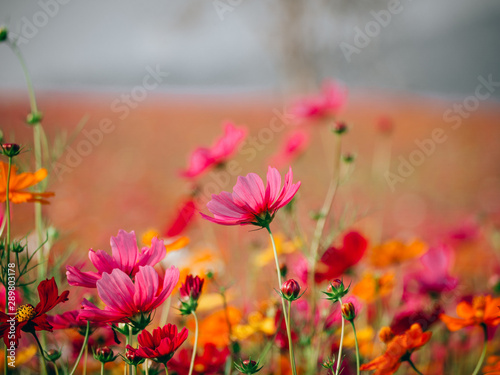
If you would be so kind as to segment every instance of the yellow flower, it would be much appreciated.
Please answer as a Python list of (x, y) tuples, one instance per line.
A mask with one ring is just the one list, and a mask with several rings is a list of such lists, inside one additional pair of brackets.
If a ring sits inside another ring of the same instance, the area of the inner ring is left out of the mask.
[[(298, 247), (300, 247), (300, 241), (297, 239), (293, 241), (285, 241), (285, 237), (279, 233), (275, 235), (276, 251), (278, 255), (285, 254), (289, 254), (295, 252)], [(272, 246), (269, 246), (268, 248), (262, 251), (257, 255), (255, 256), (254, 261), (255, 266), (262, 267), (271, 262), (274, 261), (274, 252)]]
[(268, 336), (272, 335), (276, 332), (276, 327), (274, 322), (274, 318), (268, 317), (264, 315), (260, 312), (256, 311), (249, 314), (248, 319), (248, 324), (241, 324), (236, 326), (233, 332), (234, 337), (239, 340), (244, 340), (256, 333), (263, 333)]
[[(168, 239), (164, 240), (167, 253), (173, 251), (181, 249), (185, 247), (189, 244), (189, 237), (182, 236), (174, 240)], [(152, 239), (156, 237), (156, 238), (160, 238), (160, 233), (152, 228), (144, 233), (141, 240), (143, 244), (147, 246), (151, 246)]]
[(404, 244), (403, 242), (396, 240), (391, 240), (381, 245), (374, 247), (371, 252), (370, 261), (373, 266), (381, 268), (399, 264), (424, 254), (427, 249), (427, 245), (422, 241), (416, 240), (408, 244)]
[[(43, 168), (34, 173), (29, 173), (29, 172), (17, 174), (17, 167), (12, 164), (9, 185), (9, 200), (13, 203), (38, 202), (45, 204), (50, 203), (44, 199), (55, 195), (51, 192), (39, 193), (33, 193), (25, 190), (35, 185), (47, 177), (47, 170)], [(5, 202), (6, 200), (7, 179), (8, 173), (8, 164), (4, 162), (0, 162), (0, 202)]]
[[(367, 357), (371, 355), (373, 351), (373, 340), (375, 333), (372, 327), (367, 327), (357, 331), (357, 335), (360, 353), (362, 356)], [(354, 333), (351, 331), (344, 336), (344, 343), (346, 347), (355, 348), (355, 342)]]
[[(17, 349), (15, 359), (15, 363), (16, 367), (20, 367), (28, 362), (36, 355), (37, 351), (37, 347), (35, 345), (31, 345), (27, 347), (22, 349)], [(2, 371), (3, 373), (4, 363), (3, 359), (4, 357), (4, 352), (3, 349), (0, 353), (2, 359), (0, 362), (0, 371)]]

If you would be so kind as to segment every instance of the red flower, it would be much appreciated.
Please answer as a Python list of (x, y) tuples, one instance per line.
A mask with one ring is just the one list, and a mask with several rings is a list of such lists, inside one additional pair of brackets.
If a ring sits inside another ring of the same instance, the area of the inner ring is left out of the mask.
[(318, 270), (315, 275), (315, 279), (317, 283), (327, 280), (336, 278), (342, 275), (345, 271), (359, 262), (365, 253), (368, 244), (366, 239), (358, 232), (353, 231), (346, 234), (343, 239), (343, 244), (341, 248), (332, 247), (328, 248), (321, 258), (318, 266)]
[(204, 282), (204, 279), (200, 279), (198, 275), (194, 277), (190, 274), (191, 275), (186, 276), (185, 282), (183, 282), (179, 291), (182, 299), (188, 299), (192, 298), (194, 300), (198, 300), (202, 290)]
[[(204, 351), (202, 355), (197, 355), (195, 359), (193, 370), (193, 374), (198, 375), (204, 374), (205, 375), (222, 374), (224, 371), (225, 363), (230, 353), (228, 348), (226, 347), (220, 351), (213, 343), (207, 343), (204, 347)], [(191, 356), (191, 351), (183, 348), (171, 361), (169, 364), (170, 368), (179, 375), (187, 375), (189, 372)]]
[(39, 302), (34, 308), (31, 304), (26, 304), (18, 307), (15, 315), (8, 315), (0, 311), (0, 335), (3, 336), (5, 344), (10, 347), (10, 341), (9, 337), (11, 324), (14, 322), (15, 328), (15, 345), (18, 346), (22, 331), (34, 334), (37, 331), (48, 331), (52, 332), (53, 328), (47, 319), (46, 312), (50, 311), (58, 304), (68, 300), (69, 291), (65, 291), (58, 295), (58, 288), (55, 282), (54, 278), (43, 281), (38, 285)]
[(197, 209), (195, 202), (192, 198), (190, 198), (184, 202), (182, 206), (179, 210), (176, 216), (168, 226), (163, 234), (167, 237), (174, 237), (181, 234), (186, 228), (193, 218), (194, 214), (196, 213)]
[(138, 350), (127, 344), (127, 349), (128, 349), (140, 357), (144, 358), (148, 358), (165, 365), (172, 357), (176, 351), (188, 337), (188, 330), (184, 327), (179, 333), (176, 325), (168, 324), (161, 328), (157, 328), (153, 330), (153, 335), (146, 330), (143, 330), (137, 337), (139, 345)]

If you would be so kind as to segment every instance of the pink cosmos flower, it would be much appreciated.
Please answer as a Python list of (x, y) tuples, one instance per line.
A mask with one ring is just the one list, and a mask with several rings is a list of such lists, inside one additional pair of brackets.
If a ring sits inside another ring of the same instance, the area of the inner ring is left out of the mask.
[(110, 273), (104, 273), (101, 279), (96, 282), (98, 294), (105, 305), (103, 311), (87, 300), (85, 298), (82, 303), (82, 309), (80, 313), (80, 318), (93, 322), (116, 323), (131, 323), (141, 329), (145, 328), (150, 321), (151, 312), (163, 303), (171, 293), (179, 279), (179, 270), (175, 267), (166, 270), (162, 286), (160, 286), (160, 277), (152, 266), (139, 266), (139, 270), (135, 276), (135, 282), (132, 281), (128, 275), (120, 269), (116, 268)]
[(298, 123), (320, 120), (328, 117), (335, 116), (338, 112), (345, 104), (347, 100), (347, 91), (346, 87), (334, 81), (326, 81), (323, 85), (320, 94), (313, 96), (306, 97), (296, 103), (292, 106), (291, 113), (296, 119)]
[(130, 277), (134, 278), (140, 266), (153, 266), (160, 262), (166, 255), (166, 250), (163, 241), (153, 238), (150, 248), (145, 247), (139, 252), (134, 231), (128, 233), (121, 229), (116, 237), (111, 237), (112, 256), (101, 250), (95, 251), (90, 248), (89, 255), (90, 260), (97, 270), (97, 272), (83, 272), (75, 266), (66, 266), (68, 283), (73, 286), (81, 286), (95, 289), (97, 281), (101, 279), (103, 273), (111, 273), (114, 269), (118, 269)]
[(300, 181), (294, 184), (292, 183), (293, 175), (291, 167), (285, 177), (285, 182), (283, 187), (281, 187), (281, 175), (275, 168), (269, 167), (267, 175), (267, 185), (265, 189), (262, 179), (256, 174), (250, 173), (245, 177), (239, 176), (232, 194), (225, 191), (218, 195), (212, 195), (212, 199), (206, 206), (215, 217), (211, 217), (201, 213), (204, 218), (215, 223), (226, 225), (244, 225), (251, 224), (263, 227), (267, 227), (272, 221), (277, 210), (283, 207), (291, 201), (301, 185)]
[(309, 143), (309, 133), (302, 131), (295, 131), (288, 135), (285, 140), (283, 145), (276, 155), (271, 158), (272, 164), (279, 166), (281, 166), (289, 164), (303, 153), (307, 147)]
[(226, 161), (237, 149), (246, 136), (247, 132), (246, 128), (236, 128), (233, 123), (227, 122), (224, 126), (224, 134), (221, 138), (217, 139), (215, 143), (211, 148), (201, 147), (197, 148), (191, 155), (189, 160), (189, 164), (186, 170), (181, 171), (181, 176), (188, 178), (193, 178), (198, 176), (210, 167), (220, 164)]

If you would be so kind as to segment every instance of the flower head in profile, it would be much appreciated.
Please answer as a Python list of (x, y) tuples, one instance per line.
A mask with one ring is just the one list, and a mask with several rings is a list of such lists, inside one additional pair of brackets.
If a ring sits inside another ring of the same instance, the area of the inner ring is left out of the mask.
[(302, 123), (326, 119), (334, 117), (345, 104), (347, 101), (347, 88), (335, 81), (326, 81), (323, 85), (320, 93), (312, 96), (306, 97), (300, 100), (293, 105), (290, 112), (296, 119), (298, 123)]
[[(44, 204), (50, 203), (45, 199), (54, 196), (54, 193), (50, 192), (39, 193), (35, 192), (30, 192), (25, 189), (34, 186), (47, 177), (47, 170), (43, 168), (34, 173), (27, 172), (18, 174), (16, 166), (12, 165), (11, 168), (11, 172), (9, 182), (9, 201), (13, 203), (38, 202)], [(0, 202), (5, 202), (6, 200), (7, 179), (8, 173), (8, 164), (4, 162), (0, 162)]]
[(450, 331), (457, 331), (466, 327), (482, 325), (493, 327), (500, 324), (500, 316), (499, 311), (500, 301), (500, 297), (496, 298), (492, 298), (492, 296), (489, 295), (485, 296), (477, 296), (473, 298), (472, 303), (463, 301), (458, 304), (456, 310), (459, 318), (455, 318), (444, 314), (439, 317), (446, 325)]
[(297, 130), (289, 134), (285, 139), (279, 151), (270, 159), (272, 164), (280, 167), (288, 165), (297, 158), (305, 151), (309, 144), (310, 138), (309, 134), (306, 132), (301, 130)]
[(199, 147), (191, 154), (188, 167), (180, 173), (182, 176), (188, 178), (195, 178), (211, 167), (224, 163), (237, 149), (246, 136), (247, 132), (246, 128), (238, 128), (229, 122), (224, 124), (224, 135), (218, 139), (216, 141), (213, 146), (209, 148), (203, 147)]
[[(203, 354), (195, 356), (195, 359), (193, 369), (193, 374), (198, 375), (212, 375), (224, 372), (226, 361), (230, 354), (228, 347), (224, 347), (223, 349), (219, 349), (212, 343), (206, 343), (203, 350)], [(169, 363), (169, 367), (175, 372), (180, 375), (187, 375), (189, 372), (191, 357), (191, 350), (181, 349), (172, 359)]]
[(281, 175), (275, 168), (269, 167), (267, 175), (267, 185), (265, 188), (261, 178), (257, 175), (253, 173), (249, 173), (246, 177), (239, 176), (237, 182), (233, 189), (233, 193), (223, 192), (218, 195), (212, 195), (212, 199), (207, 205), (207, 207), (214, 217), (201, 214), (204, 218), (215, 223), (226, 225), (244, 225), (251, 224), (263, 227), (267, 227), (272, 221), (277, 211), (289, 203), (293, 198), (297, 192), (300, 186), (300, 181), (294, 184), (292, 183), (293, 175), (291, 167), (285, 177), (284, 187), (281, 187)]
[(394, 336), (387, 334), (383, 334), (387, 339), (387, 347), (385, 353), (372, 361), (361, 366), (360, 370), (365, 371), (372, 370), (376, 370), (373, 375), (392, 375), (398, 370), (402, 362), (409, 361), (412, 353), (420, 348), (428, 342), (432, 336), (432, 332), (423, 332), (421, 326), (418, 324), (413, 324), (410, 329), (401, 335)]
[(184, 327), (179, 333), (176, 326), (172, 324), (168, 324), (163, 327), (154, 329), (152, 334), (146, 330), (143, 331), (138, 335), (137, 340), (140, 346), (136, 349), (129, 345), (127, 347), (128, 350), (140, 357), (154, 360), (165, 365), (171, 359), (175, 352), (184, 342), (188, 336), (188, 330)]
[(111, 237), (110, 241), (112, 250), (111, 256), (102, 250), (95, 251), (90, 248), (89, 255), (89, 259), (98, 271), (96, 272), (83, 272), (79, 269), (73, 266), (66, 266), (68, 283), (73, 286), (81, 286), (95, 289), (97, 281), (101, 279), (103, 273), (111, 273), (114, 269), (118, 269), (133, 279), (141, 266), (153, 266), (160, 262), (166, 255), (166, 250), (163, 241), (153, 237), (150, 248), (146, 247), (139, 251), (136, 240), (136, 236), (134, 231), (128, 233), (121, 229), (116, 237)]
[(53, 277), (52, 279), (42, 281), (38, 286), (39, 303), (34, 307), (30, 304), (21, 305), (17, 309), (15, 317), (8, 315), (0, 311), (0, 335), (3, 336), (5, 344), (10, 345), (11, 338), (9, 337), (11, 333), (11, 319), (15, 319), (15, 331), (14, 331), (16, 347), (19, 343), (19, 339), (21, 336), (21, 331), (35, 334), (36, 331), (48, 331), (52, 332), (53, 328), (48, 320), (47, 312), (51, 310), (57, 305), (68, 300), (69, 291), (64, 291), (59, 295), (58, 287)]
[(198, 276), (193, 277), (192, 274), (187, 275), (185, 280), (180, 287), (179, 291), (181, 298), (181, 305), (180, 310), (182, 315), (188, 315), (197, 310), (198, 300), (201, 294), (202, 288), (203, 288), (204, 280)]
[(80, 315), (81, 318), (92, 322), (113, 323), (130, 323), (140, 329), (144, 329), (151, 321), (151, 313), (166, 300), (176, 285), (179, 279), (179, 270), (175, 267), (166, 270), (162, 285), (160, 287), (160, 277), (153, 267), (149, 266), (140, 266), (134, 281), (120, 269), (115, 269), (110, 273), (104, 273), (101, 279), (96, 282), (98, 294), (105, 305), (103, 310), (100, 309), (86, 299), (83, 300)]

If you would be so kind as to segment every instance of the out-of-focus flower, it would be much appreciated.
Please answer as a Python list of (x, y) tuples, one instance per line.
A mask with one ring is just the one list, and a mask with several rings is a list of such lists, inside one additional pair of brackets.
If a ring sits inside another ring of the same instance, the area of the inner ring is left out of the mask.
[[(275, 338), (275, 342), (278, 347), (284, 350), (287, 350), (289, 346), (289, 342), (287, 333), (286, 329), (286, 323), (281, 310), (277, 310), (274, 321), (277, 331)], [(296, 342), (299, 338), (299, 337), (293, 326), (291, 329), (291, 338), (292, 342)]]
[(391, 293), (395, 283), (394, 278), (395, 277), (393, 273), (386, 273), (378, 277), (371, 273), (365, 273), (362, 278), (353, 288), (353, 294), (368, 303), (372, 302), (378, 298), (387, 296)]
[[(225, 347), (230, 345), (230, 333), (228, 324), (231, 324), (231, 329), (241, 321), (242, 317), (241, 311), (234, 307), (229, 306), (226, 310), (220, 310), (211, 314), (199, 322), (199, 334), (198, 345), (203, 346), (207, 343), (212, 343), (218, 347)], [(188, 328), (194, 328), (194, 321), (188, 321)]]
[[(38, 202), (43, 204), (47, 204), (50, 202), (45, 199), (54, 196), (54, 193), (50, 192), (39, 193), (26, 191), (26, 189), (35, 185), (47, 177), (47, 170), (43, 168), (34, 173), (27, 172), (18, 174), (16, 165), (11, 165), (11, 172), (9, 184), (9, 201), (13, 203)], [(0, 162), (0, 202), (5, 202), (7, 197), (6, 196), (8, 169), (8, 164), (4, 162)]]
[(191, 197), (183, 202), (175, 217), (173, 219), (167, 226), (164, 231), (164, 235), (167, 237), (174, 237), (179, 235), (183, 233), (194, 217), (195, 213), (198, 211), (195, 200)]
[(239, 128), (235, 127), (233, 123), (228, 122), (224, 124), (224, 134), (221, 138), (217, 139), (215, 143), (211, 148), (199, 147), (192, 153), (189, 160), (189, 164), (186, 170), (181, 171), (181, 176), (188, 178), (195, 178), (211, 167), (221, 164), (228, 160), (231, 155), (233, 155), (247, 134), (247, 130), (243, 127)]
[(381, 116), (377, 121), (376, 125), (377, 131), (383, 135), (390, 135), (393, 133), (394, 129), (394, 123), (392, 119), (390, 117), (386, 116)]
[[(35, 355), (36, 355), (38, 350), (36, 345), (30, 345), (24, 348), (18, 348), (16, 351), (15, 362), (16, 366), (20, 367), (30, 362)], [(4, 361), (0, 361), (0, 371), (3, 372), (4, 366)], [(0, 356), (4, 357), (4, 351), (3, 348), (0, 352)]]
[(135, 278), (135, 283), (131, 280), (129, 276), (119, 269), (114, 269), (110, 274), (104, 273), (99, 281), (97, 281), (97, 289), (99, 296), (106, 306), (103, 311), (87, 300), (85, 298), (82, 303), (82, 311), (79, 313), (81, 318), (94, 322), (117, 323), (131, 323), (140, 329), (144, 329), (151, 321), (151, 315), (152, 311), (162, 304), (171, 293), (179, 278), (179, 270), (175, 267), (166, 270), (162, 286), (159, 285), (160, 281), (160, 277), (153, 267), (149, 266), (140, 266)]
[(421, 293), (439, 293), (452, 290), (458, 285), (458, 279), (450, 276), (450, 271), (452, 260), (452, 251), (447, 245), (443, 245), (430, 248), (420, 259), (422, 269), (410, 275), (409, 279), (412, 279), (417, 281)]
[[(297, 248), (299, 248), (300, 244), (299, 240), (287, 241), (281, 233), (274, 234), (276, 249), (278, 256), (284, 254), (290, 254), (296, 252)], [(274, 261), (274, 252), (273, 248), (270, 244), (266, 249), (258, 253), (255, 257), (253, 261), (256, 267), (263, 267), (269, 263)]]
[[(87, 321), (80, 319), (79, 314), (81, 310), (71, 310), (73, 311), (68, 311), (61, 314), (47, 317), (49, 324), (51, 324), (54, 330), (67, 329), (76, 329), (81, 335), (85, 335), (87, 325)], [(91, 323), (90, 328), (90, 332), (93, 332), (97, 328), (106, 326), (106, 323)]]
[(430, 309), (417, 308), (410, 306), (405, 305), (406, 308), (402, 311), (398, 312), (395, 314), (391, 324), (391, 328), (395, 334), (401, 334), (410, 328), (413, 323), (418, 322), (421, 326), (423, 328), (427, 330), (434, 324), (439, 321), (439, 316), (443, 313), (443, 309), (439, 305), (435, 305), (434, 308)]
[(423, 254), (427, 249), (427, 245), (419, 240), (416, 240), (408, 244), (404, 244), (403, 242), (396, 240), (391, 240), (381, 245), (374, 247), (371, 252), (370, 260), (373, 266), (381, 268), (400, 264), (406, 261), (417, 257)]
[(315, 279), (317, 283), (327, 280), (339, 277), (351, 267), (357, 264), (362, 258), (367, 248), (368, 244), (367, 240), (359, 233), (355, 231), (352, 231), (344, 234), (342, 247), (338, 248), (333, 246), (327, 249), (321, 258), (318, 264)]
[(279, 150), (275, 155), (271, 157), (270, 164), (275, 165), (278, 167), (289, 165), (305, 151), (309, 144), (310, 138), (308, 133), (302, 130), (298, 130), (289, 134), (285, 139), (282, 145)]
[[(174, 239), (170, 238), (163, 240), (165, 245), (166, 252), (168, 253), (182, 249), (189, 245), (190, 240), (187, 236), (181, 236)], [(154, 238), (160, 239), (160, 236), (159, 232), (153, 229), (149, 229), (142, 236), (141, 241), (145, 246), (151, 247)]]
[(212, 195), (212, 199), (206, 206), (215, 217), (211, 217), (201, 213), (204, 218), (215, 223), (225, 225), (244, 225), (251, 224), (263, 227), (268, 226), (273, 219), (276, 212), (291, 201), (300, 187), (300, 181), (294, 184), (292, 183), (293, 175), (291, 167), (285, 177), (285, 182), (283, 187), (281, 187), (281, 176), (277, 169), (269, 167), (267, 175), (267, 187), (265, 188), (262, 180), (258, 175), (251, 173), (245, 177), (239, 176), (236, 184), (233, 189), (233, 193), (223, 192), (218, 195)]
[(423, 332), (419, 324), (413, 324), (410, 329), (403, 334), (394, 337), (387, 345), (385, 353), (372, 361), (359, 367), (362, 371), (375, 370), (377, 371), (373, 375), (390, 375), (395, 373), (399, 368), (402, 362), (409, 359), (411, 354), (412, 353), (420, 348), (428, 342), (432, 336), (432, 332)]
[(248, 314), (248, 324), (244, 324), (236, 325), (233, 330), (233, 336), (238, 340), (244, 340), (256, 333), (262, 333), (268, 336), (272, 335), (276, 332), (275, 319), (265, 315), (260, 312), (256, 311)]
[[(193, 374), (200, 375), (207, 375), (222, 374), (224, 371), (226, 361), (230, 354), (228, 347), (219, 350), (213, 343), (207, 343), (204, 347), (202, 355), (196, 355), (193, 370)], [(192, 350), (182, 349), (170, 360), (169, 365), (170, 369), (179, 375), (187, 375), (189, 372)]]
[(171, 359), (175, 352), (184, 342), (188, 336), (188, 330), (184, 327), (179, 333), (176, 326), (172, 324), (168, 324), (163, 327), (154, 329), (152, 334), (146, 330), (144, 330), (138, 335), (137, 340), (140, 346), (136, 349), (129, 345), (127, 345), (127, 349), (140, 357), (145, 358), (152, 359), (157, 362), (165, 365)]
[[(375, 335), (375, 332), (372, 327), (368, 326), (361, 329), (357, 329), (357, 336), (359, 347), (360, 354), (364, 357), (369, 356), (373, 351), (373, 339)], [(349, 348), (355, 348), (355, 339), (354, 334), (351, 330), (345, 334), (344, 339), (344, 345)]]
[(327, 81), (323, 84), (320, 94), (313, 96), (305, 97), (293, 104), (289, 112), (294, 116), (296, 122), (299, 124), (327, 119), (334, 117), (345, 104), (347, 100), (347, 88), (337, 82), (331, 81)]
[(472, 304), (465, 301), (460, 302), (457, 306), (456, 310), (457, 314), (460, 318), (456, 318), (443, 314), (439, 317), (446, 325), (450, 331), (456, 331), (466, 327), (481, 325), (483, 324), (487, 326), (493, 327), (500, 324), (500, 316), (499, 311), (500, 301), (500, 297), (494, 299), (490, 294), (485, 296), (475, 296), (473, 299)]
[(483, 373), (486, 375), (500, 375), (500, 356), (496, 356), (492, 355), (494, 356), (489, 356), (486, 361), (486, 365), (483, 368)]
[(134, 278), (138, 272), (141, 266), (153, 266), (160, 262), (166, 255), (166, 251), (163, 241), (153, 238), (151, 247), (146, 247), (139, 251), (136, 240), (135, 231), (128, 233), (121, 229), (116, 237), (111, 237), (112, 256), (101, 250), (95, 251), (90, 248), (89, 255), (89, 259), (98, 271), (96, 272), (83, 272), (79, 269), (73, 266), (66, 266), (68, 283), (73, 286), (81, 286), (95, 289), (97, 281), (101, 279), (103, 273), (110, 273), (116, 269), (120, 270), (129, 277)]
[[(34, 334), (37, 331), (48, 331), (52, 332), (53, 329), (47, 319), (47, 312), (51, 310), (57, 305), (68, 300), (69, 291), (64, 291), (59, 295), (58, 287), (53, 277), (52, 279), (42, 281), (38, 286), (39, 303), (34, 307), (29, 304), (22, 305), (18, 307), (15, 316), (9, 316), (2, 311), (0, 314), (0, 335), (3, 336), (5, 344), (9, 347), (12, 340), (11, 334), (14, 333), (15, 346), (19, 346), (19, 340), (21, 337), (21, 331)], [(15, 320), (15, 332), (11, 331), (11, 319)]]

